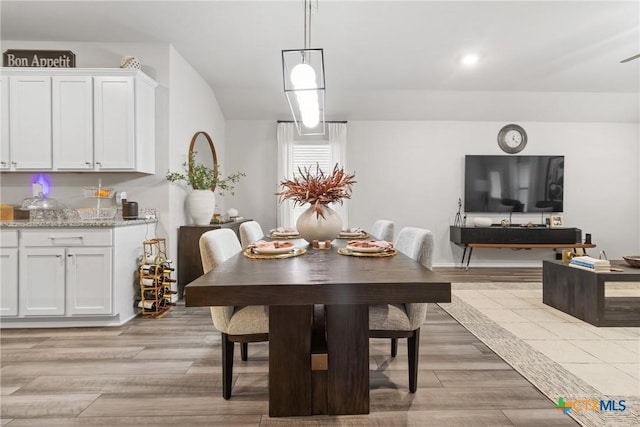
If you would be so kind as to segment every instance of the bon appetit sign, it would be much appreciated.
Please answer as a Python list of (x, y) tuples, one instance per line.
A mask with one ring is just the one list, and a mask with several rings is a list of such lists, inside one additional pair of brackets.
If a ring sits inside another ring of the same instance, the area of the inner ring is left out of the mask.
[(4, 67), (32, 67), (55, 68), (75, 68), (75, 54), (67, 50), (63, 51), (53, 50), (24, 50), (12, 49), (3, 52), (3, 63)]

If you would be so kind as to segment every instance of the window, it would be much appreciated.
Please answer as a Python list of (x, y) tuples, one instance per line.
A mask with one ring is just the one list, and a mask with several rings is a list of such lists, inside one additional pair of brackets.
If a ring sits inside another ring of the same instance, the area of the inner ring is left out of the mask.
[[(292, 178), (298, 174), (298, 168), (302, 169), (311, 167), (313, 172), (317, 164), (324, 173), (330, 173), (336, 163), (341, 167), (346, 167), (346, 123), (327, 123), (328, 137), (298, 137), (293, 123), (278, 123), (278, 184), (285, 178)], [(310, 205), (297, 206), (293, 209), (293, 202), (286, 200), (278, 206), (277, 222), (280, 227), (295, 227), (298, 216)], [(340, 216), (344, 226), (348, 225), (347, 206), (348, 200), (341, 204), (330, 205)], [(278, 186), (278, 191), (282, 190)]]

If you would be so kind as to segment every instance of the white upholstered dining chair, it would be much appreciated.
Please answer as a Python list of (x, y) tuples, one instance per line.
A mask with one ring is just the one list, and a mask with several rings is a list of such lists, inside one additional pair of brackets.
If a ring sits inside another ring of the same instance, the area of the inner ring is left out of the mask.
[(248, 245), (254, 242), (263, 238), (264, 234), (261, 225), (256, 221), (248, 221), (242, 223), (239, 228), (240, 240), (242, 249), (246, 249)]
[[(234, 342), (241, 342), (241, 359), (246, 362), (248, 355), (248, 342), (255, 342), (268, 341), (268, 327), (269, 323), (267, 307), (261, 306), (217, 306), (210, 307), (212, 320), (215, 328), (221, 332), (222, 352), (223, 397), (228, 400), (231, 396), (234, 349)], [(205, 274), (212, 270), (231, 257), (241, 252), (242, 248), (235, 233), (230, 229), (217, 229), (206, 232), (200, 237), (199, 244), (203, 270)]]
[(376, 220), (373, 225), (370, 234), (375, 237), (381, 240), (384, 240), (388, 242), (393, 242), (394, 236), (394, 222), (387, 220)]
[[(388, 304), (370, 305), (369, 310), (369, 336), (373, 338), (392, 338), (391, 354), (394, 358), (397, 353), (397, 338), (407, 338), (408, 354), (409, 390), (412, 394), (417, 390), (417, 383), (420, 328), (424, 322), (427, 310), (427, 303), (407, 303), (403, 304)], [(399, 233), (394, 246), (398, 251), (408, 256), (421, 264), (431, 270), (433, 254), (434, 238), (432, 231), (424, 229), (412, 227), (405, 227)]]

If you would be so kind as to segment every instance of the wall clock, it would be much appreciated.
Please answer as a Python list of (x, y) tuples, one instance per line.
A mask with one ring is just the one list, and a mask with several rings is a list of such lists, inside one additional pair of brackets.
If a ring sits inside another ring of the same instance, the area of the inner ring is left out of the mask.
[(514, 124), (508, 124), (499, 131), (497, 139), (499, 147), (505, 152), (511, 154), (517, 153), (523, 150), (527, 143), (527, 135), (525, 131), (521, 126)]

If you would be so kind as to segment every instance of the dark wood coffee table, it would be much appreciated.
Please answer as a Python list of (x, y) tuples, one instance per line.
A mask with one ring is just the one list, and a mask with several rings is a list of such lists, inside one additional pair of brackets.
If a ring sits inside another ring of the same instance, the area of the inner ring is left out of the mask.
[(631, 267), (623, 261), (611, 261), (611, 267), (623, 270), (599, 273), (571, 267), (558, 261), (543, 261), (543, 302), (548, 305), (596, 326), (614, 326), (627, 327), (640, 326), (640, 297), (605, 297), (606, 282), (640, 282), (640, 269)]

